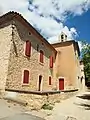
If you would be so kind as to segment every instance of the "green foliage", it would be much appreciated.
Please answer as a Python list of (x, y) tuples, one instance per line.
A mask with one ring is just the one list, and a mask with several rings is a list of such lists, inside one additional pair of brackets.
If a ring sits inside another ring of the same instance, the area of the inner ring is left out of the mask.
[(90, 82), (90, 44), (88, 44), (84, 42), (83, 42), (82, 46), (83, 44), (82, 53), (82, 58), (84, 65), (84, 69), (86, 82)]
[(42, 107), (42, 109), (48, 110), (52, 110), (53, 108), (53, 106), (48, 103), (49, 104), (44, 104)]

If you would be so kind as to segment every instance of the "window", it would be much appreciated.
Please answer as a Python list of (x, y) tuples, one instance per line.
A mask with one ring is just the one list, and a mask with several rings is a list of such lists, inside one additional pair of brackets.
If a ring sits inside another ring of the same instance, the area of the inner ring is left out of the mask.
[(44, 61), (44, 54), (42, 50), (40, 50), (40, 62), (43, 63)]
[(65, 39), (67, 40), (67, 35), (65, 35)]
[(61, 35), (61, 39), (63, 42), (64, 36), (64, 35)]
[(39, 44), (37, 44), (37, 52), (39, 49)]
[(53, 58), (54, 57), (50, 56), (50, 68), (53, 68)]
[(29, 57), (30, 57), (31, 53), (31, 42), (30, 41), (26, 41), (26, 42), (25, 55)]
[(28, 70), (24, 70), (23, 81), (24, 84), (28, 84), (29, 82), (29, 71)]
[(51, 76), (49, 76), (49, 85), (51, 85)]

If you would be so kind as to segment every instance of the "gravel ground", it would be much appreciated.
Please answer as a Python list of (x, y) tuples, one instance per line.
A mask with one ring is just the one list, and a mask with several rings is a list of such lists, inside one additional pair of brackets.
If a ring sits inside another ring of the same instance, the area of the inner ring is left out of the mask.
[[(53, 110), (46, 110), (32, 111), (28, 111), (23, 107), (17, 104), (13, 103), (9, 103), (5, 100), (0, 99), (0, 119), (4, 120), (5, 119), (1, 119), (4, 118), (8, 120), (8, 117), (10, 120), (10, 116), (16, 116), (12, 119), (19, 117), (20, 117), (24, 120), (24, 117), (25, 117), (26, 120), (27, 120), (26, 118), (31, 118), (27, 116), (27, 114), (32, 115), (30, 114), (37, 116), (37, 120), (39, 116), (40, 117), (43, 118), (47, 120), (90, 120), (90, 92), (82, 92), (84, 93), (80, 93), (75, 96), (70, 98), (66, 100), (61, 101), (60, 103), (56, 103)], [(23, 112), (25, 115), (23, 118)]]
[[(26, 112), (28, 113), (39, 116), (46, 119), (47, 120), (90, 120), (90, 92), (82, 92), (84, 93), (80, 93), (75, 96), (68, 99), (60, 102), (61, 103), (56, 103), (53, 110), (52, 111), (48, 110), (44, 110), (36, 111)], [(89, 98), (85, 97), (82, 96), (89, 96)]]
[[(78, 94), (78, 95), (68, 99), (69, 100), (66, 100), (60, 103), (57, 103), (54, 108), (52, 112), (52, 115), (47, 117), (46, 116), (47, 120), (90, 120), (90, 92), (84, 92), (86, 93), (81, 94), (83, 93)], [(89, 94), (89, 98), (85, 97), (88, 99), (84, 99), (86, 98), (82, 96), (88, 96)]]

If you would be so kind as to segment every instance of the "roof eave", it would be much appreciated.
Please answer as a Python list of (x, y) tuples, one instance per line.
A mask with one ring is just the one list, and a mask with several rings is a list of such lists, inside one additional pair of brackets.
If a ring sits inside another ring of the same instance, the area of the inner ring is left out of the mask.
[[(5, 21), (7, 22), (8, 21), (14, 19), (14, 18), (17, 19), (19, 22), (22, 22), (20, 20), (22, 20), (27, 28), (28, 27), (31, 30), (32, 29), (33, 34), (37, 35), (38, 37), (40, 37), (40, 40), (43, 42), (47, 45), (49, 46), (50, 49), (52, 49), (56, 55), (57, 52), (51, 44), (25, 18), (23, 18), (23, 16), (20, 14), (16, 12), (13, 11), (8, 12), (8, 13), (4, 14), (4, 15), (0, 16), (0, 19), (3, 19), (4, 18), (4, 21), (3, 22), (0, 22), (1, 24), (4, 23)], [(10, 15), (10, 18), (9, 18)], [(6, 21), (7, 20), (7, 21)]]

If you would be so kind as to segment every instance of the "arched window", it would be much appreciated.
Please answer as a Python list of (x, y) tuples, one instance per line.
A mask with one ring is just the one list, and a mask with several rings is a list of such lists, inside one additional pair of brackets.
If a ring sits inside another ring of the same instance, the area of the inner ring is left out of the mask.
[(64, 35), (61, 35), (61, 40), (63, 43), (64, 37)]
[(67, 35), (65, 35), (65, 39), (67, 40)]
[(25, 54), (26, 56), (30, 57), (31, 53), (31, 42), (30, 41), (26, 41)]
[(23, 78), (23, 82), (24, 84), (28, 84), (29, 82), (29, 71), (28, 70), (24, 70)]
[(40, 50), (40, 62), (43, 63), (44, 61), (44, 54), (42, 50)]

